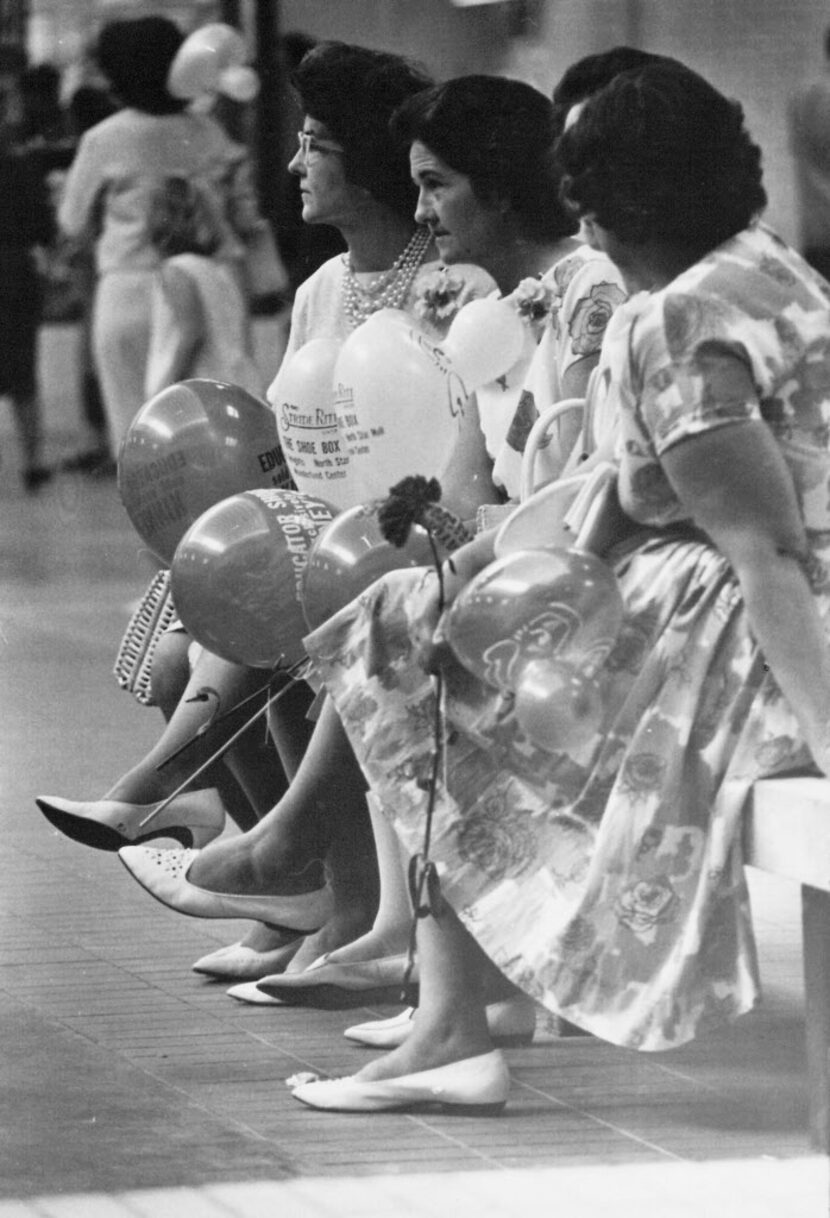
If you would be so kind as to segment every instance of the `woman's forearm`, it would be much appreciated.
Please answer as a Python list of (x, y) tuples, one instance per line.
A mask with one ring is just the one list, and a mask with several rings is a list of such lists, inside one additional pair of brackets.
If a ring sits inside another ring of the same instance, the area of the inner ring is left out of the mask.
[(830, 648), (806, 577), (797, 557), (779, 553), (765, 557), (764, 562), (747, 560), (737, 570), (751, 627), (776, 682), (795, 713), (816, 762), (825, 773), (830, 773)]

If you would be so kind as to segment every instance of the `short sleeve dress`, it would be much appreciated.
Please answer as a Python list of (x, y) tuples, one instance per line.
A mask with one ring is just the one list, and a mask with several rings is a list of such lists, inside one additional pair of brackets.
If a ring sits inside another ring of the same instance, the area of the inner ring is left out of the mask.
[[(689, 524), (661, 469), (660, 455), (683, 438), (750, 418), (762, 419), (780, 446), (793, 478), (815, 561), (814, 595), (822, 620), (830, 625), (830, 287), (764, 226), (754, 226), (725, 243), (658, 293), (636, 296), (619, 310), (614, 328), (621, 499), (639, 529), (609, 555), (626, 606), (622, 629), (601, 674), (603, 713), (599, 731), (577, 752), (543, 752), (521, 733), (510, 702), (457, 668), (447, 671), (445, 775), (438, 787), (432, 848), (444, 892), (474, 936), (513, 982), (558, 1014), (610, 1042), (645, 1050), (667, 1049), (752, 1008), (759, 998), (758, 978), (740, 848), (741, 814), (750, 784), (759, 777), (811, 764), (792, 712), (778, 689), (753, 638), (735, 577), (721, 554)], [(306, 647), (333, 698), (368, 781), (410, 853), (421, 849), (432, 742), (433, 687), (414, 662), (409, 629), (434, 575), (425, 570), (387, 575), (308, 638)], [(716, 396), (701, 393), (700, 366), (712, 349), (732, 351), (750, 367), (757, 391), (750, 401), (725, 382)]]

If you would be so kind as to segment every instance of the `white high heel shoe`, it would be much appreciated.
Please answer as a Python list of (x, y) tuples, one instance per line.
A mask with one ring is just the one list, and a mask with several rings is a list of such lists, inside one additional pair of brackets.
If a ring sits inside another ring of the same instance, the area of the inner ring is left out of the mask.
[(96, 849), (114, 852), (125, 846), (142, 843), (160, 837), (173, 838), (183, 845), (198, 848), (206, 845), (221, 833), (225, 823), (225, 811), (217, 789), (185, 791), (174, 799), (145, 825), (143, 823), (163, 801), (149, 804), (137, 804), (115, 800), (77, 801), (51, 796), (37, 797), (35, 802), (49, 822), (62, 833), (73, 840)]

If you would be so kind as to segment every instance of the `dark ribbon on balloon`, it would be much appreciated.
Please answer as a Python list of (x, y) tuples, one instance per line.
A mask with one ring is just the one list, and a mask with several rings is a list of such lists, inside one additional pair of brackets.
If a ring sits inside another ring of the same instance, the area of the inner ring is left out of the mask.
[(272, 688), (277, 676), (285, 676), (289, 679), (264, 701), (237, 731), (226, 741), (171, 793), (146, 816), (139, 826), (143, 828), (157, 816), (197, 778), (220, 758), (282, 697), (298, 682), (304, 679), (310, 667), (310, 661), (305, 656), (289, 667), (276, 665), (267, 683), (221, 715), (216, 714), (174, 753), (162, 762), (159, 769), (179, 755), (219, 722), (231, 715)]

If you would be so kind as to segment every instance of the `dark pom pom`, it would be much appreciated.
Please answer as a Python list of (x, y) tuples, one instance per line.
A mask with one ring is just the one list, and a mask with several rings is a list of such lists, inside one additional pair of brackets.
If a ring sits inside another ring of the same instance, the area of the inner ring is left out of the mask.
[(400, 547), (406, 543), (412, 524), (423, 523), (421, 518), (424, 511), (429, 505), (440, 501), (442, 490), (437, 478), (428, 479), (420, 475), (413, 475), (403, 479), (390, 489), (389, 497), (378, 506), (378, 518), (380, 529), (384, 537), (390, 544)]

